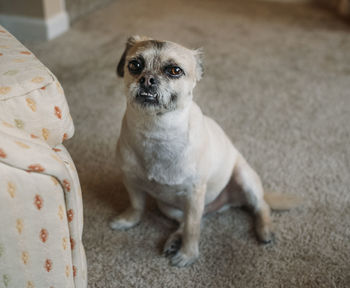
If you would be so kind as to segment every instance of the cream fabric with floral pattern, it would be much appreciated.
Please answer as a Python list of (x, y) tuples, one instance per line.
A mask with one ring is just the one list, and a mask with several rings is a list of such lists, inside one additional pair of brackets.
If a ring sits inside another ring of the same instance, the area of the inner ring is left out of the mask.
[(13, 36), (0, 25), (0, 120), (5, 121), (8, 125), (13, 126), (28, 132), (33, 137), (37, 137), (44, 140), (52, 146), (62, 143), (66, 139), (70, 138), (74, 133), (74, 128), (62, 87), (53, 74), (24, 46)]
[(74, 164), (68, 152), (61, 143), (64, 139), (73, 136), (74, 128), (62, 88), (53, 75), (23, 46), (11, 35), (0, 26), (0, 287), (20, 287), (31, 288), (52, 287), (87, 288), (86, 259), (82, 243), (83, 213), (80, 183)]

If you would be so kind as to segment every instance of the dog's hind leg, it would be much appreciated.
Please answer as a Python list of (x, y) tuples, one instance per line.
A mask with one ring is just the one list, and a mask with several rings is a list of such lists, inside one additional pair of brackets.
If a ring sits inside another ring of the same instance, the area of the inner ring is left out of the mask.
[(232, 179), (239, 190), (240, 191), (232, 191), (233, 195), (233, 202), (237, 201), (242, 204), (251, 208), (254, 214), (255, 218), (255, 222), (256, 233), (259, 240), (263, 243), (267, 243), (271, 242), (273, 235), (271, 231), (271, 226), (270, 209), (269, 205), (265, 202), (263, 189), (261, 181), (259, 177), (253, 169), (249, 165), (243, 157), (239, 155), (233, 171)]
[(160, 210), (165, 216), (178, 222), (179, 226), (177, 230), (173, 233), (171, 235), (167, 240), (165, 244), (163, 249), (163, 253), (167, 256), (172, 256), (176, 254), (181, 247), (182, 241), (182, 236), (184, 224), (183, 222), (183, 218), (184, 214), (181, 210), (169, 205), (164, 203), (164, 202), (158, 200), (157, 205)]
[(157, 205), (159, 209), (163, 214), (169, 218), (174, 220), (180, 223), (183, 221), (183, 217), (184, 215), (183, 211), (174, 207), (163, 202), (158, 200), (157, 203)]

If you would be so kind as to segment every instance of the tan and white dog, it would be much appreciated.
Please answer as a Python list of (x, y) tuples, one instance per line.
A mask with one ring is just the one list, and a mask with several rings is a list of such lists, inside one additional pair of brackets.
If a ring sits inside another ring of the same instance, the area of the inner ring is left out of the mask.
[(215, 121), (203, 115), (200, 109), (193, 101), (192, 91), (202, 75), (201, 59), (199, 50), (191, 50), (169, 41), (158, 41), (143, 37), (135, 36), (129, 38), (117, 68), (117, 75), (124, 77), (127, 99), (127, 106), (117, 147), (117, 157), (123, 176), (123, 181), (129, 194), (131, 205), (127, 210), (113, 220), (109, 225), (114, 229), (125, 229), (133, 227), (140, 222), (144, 210), (146, 192), (155, 198), (161, 211), (169, 217), (179, 222), (179, 228), (170, 237), (164, 246), (164, 253), (171, 258), (171, 264), (180, 267), (192, 264), (199, 255), (198, 245), (199, 241), (201, 219), (204, 214), (231, 206), (247, 206), (252, 209), (256, 220), (256, 233), (259, 240), (266, 244), (272, 240), (270, 213), (270, 207), (284, 209), (294, 204), (284, 197), (264, 197), (262, 185), (258, 176), (234, 146), (224, 132)]

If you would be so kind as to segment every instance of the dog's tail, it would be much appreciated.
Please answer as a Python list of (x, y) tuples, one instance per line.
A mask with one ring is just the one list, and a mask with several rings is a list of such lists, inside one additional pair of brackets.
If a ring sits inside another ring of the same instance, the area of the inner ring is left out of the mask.
[(264, 194), (264, 199), (270, 207), (272, 210), (281, 211), (289, 210), (293, 208), (295, 208), (301, 205), (303, 200), (299, 197), (292, 195), (287, 195), (279, 193), (272, 192), (268, 192)]

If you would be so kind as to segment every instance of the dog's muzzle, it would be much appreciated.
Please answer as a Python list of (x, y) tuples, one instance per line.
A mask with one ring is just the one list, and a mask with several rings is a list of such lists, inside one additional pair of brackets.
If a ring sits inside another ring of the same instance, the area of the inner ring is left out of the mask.
[(151, 74), (147, 74), (147, 75), (142, 76), (139, 81), (140, 88), (138, 93), (137, 96), (138, 100), (142, 103), (154, 104), (158, 104), (159, 102), (157, 91), (158, 81), (158, 79), (152, 75)]

